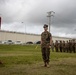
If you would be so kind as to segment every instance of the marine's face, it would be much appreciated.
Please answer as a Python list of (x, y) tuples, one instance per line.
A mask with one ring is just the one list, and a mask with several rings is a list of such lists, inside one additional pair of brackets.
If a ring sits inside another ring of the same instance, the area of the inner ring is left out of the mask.
[(44, 30), (47, 31), (48, 29), (48, 27), (44, 27)]

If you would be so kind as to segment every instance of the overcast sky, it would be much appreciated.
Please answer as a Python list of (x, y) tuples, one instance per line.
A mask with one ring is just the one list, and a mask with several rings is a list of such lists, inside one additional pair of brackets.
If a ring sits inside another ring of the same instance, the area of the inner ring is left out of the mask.
[(76, 38), (76, 0), (0, 0), (0, 15), (2, 18), (2, 28), (0, 29), (4, 30), (15, 31), (20, 32), (24, 32), (37, 34), (41, 34), (43, 31), (43, 26), (44, 24), (48, 24), (47, 12), (52, 11), (54, 11), (55, 12), (54, 17), (52, 15), (51, 20), (51, 29), (50, 33), (51, 32), (53, 36), (69, 37), (71, 37)]

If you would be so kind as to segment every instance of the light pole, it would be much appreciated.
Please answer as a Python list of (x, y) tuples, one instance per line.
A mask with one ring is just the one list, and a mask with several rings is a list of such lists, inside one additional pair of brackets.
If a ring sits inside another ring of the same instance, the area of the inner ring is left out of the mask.
[(55, 17), (54, 16), (55, 12), (54, 11), (50, 11), (46, 13), (49, 14), (47, 16), (49, 20), (49, 24), (48, 22), (49, 26), (49, 31), (50, 33), (50, 29), (51, 21), (51, 16)]
[(0, 15), (0, 31), (1, 29), (1, 13)]
[(26, 24), (25, 26), (24, 22), (21, 23), (24, 25), (24, 36), (25, 34), (24, 42), (26, 42)]

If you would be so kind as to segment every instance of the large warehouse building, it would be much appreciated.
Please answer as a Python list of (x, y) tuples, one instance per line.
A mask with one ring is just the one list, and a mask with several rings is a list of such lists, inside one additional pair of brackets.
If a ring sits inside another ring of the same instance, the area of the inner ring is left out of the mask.
[[(0, 41), (10, 40), (15, 41), (20, 41), (24, 43), (29, 41), (33, 42), (40, 41), (40, 38), (41, 36), (37, 34), (33, 34), (25, 33), (18, 32), (8, 31), (0, 30)], [(54, 42), (57, 40), (64, 40), (65, 41), (73, 39), (71, 38), (59, 37), (53, 36), (53, 38), (52, 38)]]

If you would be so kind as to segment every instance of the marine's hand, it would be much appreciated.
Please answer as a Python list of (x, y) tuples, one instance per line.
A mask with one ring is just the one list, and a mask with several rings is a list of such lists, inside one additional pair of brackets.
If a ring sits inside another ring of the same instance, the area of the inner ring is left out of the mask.
[(51, 48), (51, 45), (48, 47)]

